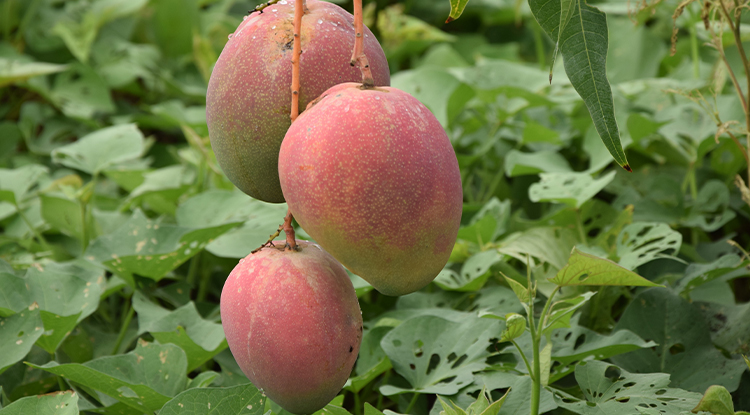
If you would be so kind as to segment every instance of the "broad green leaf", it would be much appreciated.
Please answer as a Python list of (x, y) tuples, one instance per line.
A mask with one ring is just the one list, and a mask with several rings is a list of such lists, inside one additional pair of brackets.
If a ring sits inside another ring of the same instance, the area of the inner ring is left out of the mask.
[[(53, 193), (40, 194), (41, 206), (41, 213), (46, 222), (56, 229), (66, 234), (79, 239), (83, 238), (81, 234), (83, 229), (82, 223), (82, 208), (78, 201), (72, 200), (61, 194)], [(88, 229), (92, 229), (90, 223), (87, 223)]]
[(448, 128), (449, 125), (463, 109), (468, 100), (474, 96), (473, 89), (460, 81), (445, 69), (432, 67), (425, 67), (412, 70), (400, 71), (391, 78), (391, 85), (412, 95), (426, 105), (435, 116), (444, 128)]
[(750, 303), (740, 304), (742, 305), (721, 304), (710, 302), (695, 302), (708, 323), (710, 330), (712, 339), (715, 345), (733, 354), (738, 353), (742, 353), (750, 348), (750, 326), (745, 322), (750, 321)]
[(393, 368), (411, 384), (412, 389), (403, 388), (390, 385), (380, 386), (381, 393), (388, 396), (406, 392), (453, 394), (472, 382), (472, 373), (485, 368), (484, 359), (490, 355), (486, 349), (490, 338), (500, 331), (502, 324), (497, 321), (468, 316), (461, 322), (450, 321), (437, 316), (419, 316), (407, 320), (389, 332), (381, 341), (381, 346), (393, 364)]
[(571, 169), (567, 161), (563, 156), (556, 152), (548, 151), (541, 151), (534, 153), (524, 153), (514, 149), (508, 152), (505, 158), (505, 172), (507, 176), (512, 177), (535, 174), (544, 172), (552, 174), (569, 173)]
[(526, 231), (512, 234), (500, 241), (498, 251), (503, 254), (509, 255), (526, 264), (528, 254), (532, 257), (531, 266), (535, 266), (534, 258), (550, 264), (557, 269), (563, 268), (566, 264), (573, 248), (577, 242), (575, 232), (571, 229), (560, 227), (536, 227)]
[(67, 69), (67, 65), (63, 65), (40, 62), (29, 62), (18, 59), (11, 59), (0, 57), (0, 88), (16, 83), (20, 82), (32, 77), (51, 74), (63, 71)]
[(557, 57), (562, 36), (567, 25), (571, 18), (574, 7), (577, 3), (576, 1), (572, 0), (561, 0), (560, 15), (559, 25), (557, 30), (558, 34), (557, 39), (555, 42), (555, 48), (552, 55), (552, 61), (550, 65), (550, 71), (549, 78), (551, 84), (552, 78), (554, 66)]
[(679, 232), (672, 230), (666, 223), (656, 223), (636, 222), (624, 227), (618, 236), (616, 245), (617, 253), (620, 259), (619, 263), (622, 267), (632, 270), (643, 264), (658, 258), (674, 258), (663, 252), (670, 250), (676, 254), (679, 250), (682, 242), (682, 236)]
[[(631, 170), (622, 147), (618, 126), (615, 116), (613, 95), (606, 74), (606, 62), (608, 43), (608, 35), (606, 14), (580, 0), (572, 0), (572, 10), (566, 11), (571, 17), (562, 16), (562, 3), (540, 0), (529, 0), (529, 6), (535, 18), (550, 37), (558, 40), (566, 71), (572, 84), (583, 100), (587, 107), (597, 130), (605, 145), (617, 163), (627, 170)], [(568, 24), (561, 28), (561, 22), (568, 20)]]
[(735, 414), (733, 401), (730, 393), (722, 386), (713, 385), (708, 388), (699, 403), (692, 411), (692, 412), (696, 413), (700, 411), (710, 412), (711, 414), (722, 415), (733, 415)]
[(500, 342), (510, 341), (515, 339), (522, 335), (526, 329), (526, 319), (519, 314), (515, 313), (508, 313), (505, 318), (506, 327), (501, 334)]
[(735, 361), (726, 358), (713, 345), (708, 327), (700, 312), (693, 305), (666, 289), (654, 288), (639, 293), (628, 306), (615, 327), (615, 331), (623, 329), (629, 330), (642, 338), (655, 341), (658, 345), (653, 349), (644, 349), (617, 356), (612, 359), (615, 364), (630, 371), (671, 373), (671, 386), (693, 391), (703, 392), (713, 384), (724, 386), (731, 391), (736, 390), (739, 384), (740, 376), (744, 368)]
[[(502, 385), (506, 388), (510, 389), (497, 415), (520, 415), (530, 412), (530, 399), (532, 384), (531, 378), (527, 376), (520, 376), (515, 378), (515, 382), (509, 385)], [(558, 406), (555, 402), (552, 394), (546, 388), (542, 388), (540, 398), (539, 413), (543, 413), (548, 412), (554, 409)], [(488, 384), (488, 390), (491, 388)]]
[(29, 291), (23, 278), (17, 277), (16, 275), (2, 271), (0, 271), (0, 317), (7, 317), (21, 311), (29, 306), (32, 302)]
[(225, 388), (198, 388), (190, 389), (181, 393), (165, 404), (159, 412), (160, 415), (207, 415), (211, 414), (220, 415), (263, 415), (265, 406), (265, 395), (251, 384), (247, 384)]
[(490, 276), (489, 271), (492, 265), (502, 260), (504, 257), (495, 250), (491, 250), (478, 253), (468, 258), (462, 267), (459, 274), (448, 269), (443, 270), (435, 279), (435, 283), (445, 290), (468, 291), (476, 291), (481, 288)]
[(570, 320), (573, 314), (576, 311), (585, 305), (591, 297), (597, 293), (593, 292), (587, 292), (578, 296), (558, 301), (552, 304), (547, 318), (545, 324), (543, 331), (546, 334), (557, 328), (566, 328), (570, 327)]
[(116, 107), (106, 83), (94, 69), (82, 64), (71, 65), (71, 70), (58, 74), (55, 78), (54, 86), (50, 92), (50, 100), (68, 117), (80, 120), (89, 120), (93, 117), (100, 114), (109, 114), (116, 111)]
[(689, 265), (685, 270), (685, 275), (675, 285), (675, 290), (683, 296), (689, 296), (689, 293), (695, 288), (731, 273), (735, 271), (739, 270), (748, 265), (748, 261), (742, 261), (738, 255), (732, 254), (727, 254), (710, 263), (705, 264), (695, 263)]
[(200, 228), (188, 228), (149, 220), (140, 210), (136, 210), (128, 221), (113, 233), (101, 236), (92, 242), (85, 254), (87, 260), (99, 262), (116, 274), (131, 282), (133, 273), (158, 280), (197, 253), (215, 238), (238, 225), (236, 222), (212, 227)]
[(577, 249), (573, 249), (567, 265), (559, 271), (554, 278), (548, 280), (560, 286), (572, 286), (577, 285), (600, 286), (608, 285), (621, 286), (644, 286), (653, 287), (658, 285), (617, 264), (612, 261), (582, 252)]
[(188, 372), (192, 371), (207, 361), (227, 347), (226, 339), (221, 325), (204, 319), (198, 314), (193, 301), (173, 311), (165, 309), (150, 301), (140, 292), (136, 292), (132, 299), (133, 307), (138, 314), (139, 334), (150, 332), (161, 344), (172, 343), (178, 345), (185, 351), (188, 359)]
[(0, 374), (27, 355), (38, 338), (42, 336), (44, 330), (41, 316), (35, 305), (9, 317), (0, 317)]
[(186, 166), (178, 165), (173, 165), (159, 169), (144, 174), (144, 180), (137, 188), (133, 189), (128, 197), (127, 202), (132, 203), (133, 201), (144, 200), (148, 203), (151, 208), (159, 213), (174, 215), (176, 208), (176, 200), (189, 189), (190, 185), (195, 181), (195, 175), (194, 170)]
[(724, 182), (717, 180), (710, 180), (702, 186), (693, 205), (688, 213), (688, 217), (683, 220), (683, 225), (691, 227), (698, 227), (707, 232), (714, 232), (736, 217), (735, 212), (729, 208), (730, 198), (729, 189)]
[(79, 412), (78, 403), (79, 396), (73, 391), (65, 391), (37, 396), (30, 396), (19, 399), (4, 408), (0, 405), (0, 415), (78, 415)]
[(580, 362), (575, 368), (575, 376), (584, 396), (584, 400), (557, 392), (556, 402), (564, 408), (583, 415), (617, 413), (635, 413), (638, 406), (646, 408), (658, 408), (658, 412), (667, 415), (680, 415), (684, 412), (693, 409), (700, 399), (700, 394), (670, 387), (670, 374), (660, 373), (634, 374), (609, 363), (597, 361)]
[(6, 201), (12, 204), (21, 204), (29, 195), (30, 191), (39, 181), (48, 170), (46, 167), (35, 164), (30, 164), (16, 169), (6, 169), (0, 168), (0, 201)]
[(32, 367), (58, 375), (83, 386), (103, 393), (129, 407), (141, 411), (156, 411), (162, 408), (171, 398), (184, 389), (187, 383), (186, 371), (187, 361), (185, 354), (179, 347), (170, 344), (164, 345), (139, 343), (134, 351), (126, 354), (99, 358), (82, 364), (71, 363), (67, 364), (49, 363), (43, 366), (28, 364)]
[(450, 14), (444, 23), (448, 23), (459, 18), (467, 4), (469, 0), (450, 0)]
[(579, 208), (586, 202), (595, 196), (601, 190), (614, 179), (615, 172), (612, 172), (598, 179), (593, 179), (588, 173), (544, 173), (540, 174), (541, 181), (530, 186), (529, 191), (529, 199), (534, 202), (552, 202), (563, 203), (575, 208)]
[(177, 222), (180, 226), (199, 227), (221, 225), (233, 222), (244, 222), (241, 226), (222, 235), (206, 246), (206, 250), (217, 256), (231, 258), (243, 258), (256, 248), (267, 241), (270, 234), (275, 231), (276, 227), (282, 224), (287, 211), (287, 204), (272, 204), (259, 201), (248, 196), (241, 192), (214, 189), (202, 193), (187, 200), (177, 208), (176, 216)]
[(52, 152), (53, 162), (94, 175), (98, 174), (115, 164), (135, 159), (141, 156), (144, 150), (144, 136), (134, 124), (125, 124), (105, 128), (84, 136), (74, 143), (58, 148)]

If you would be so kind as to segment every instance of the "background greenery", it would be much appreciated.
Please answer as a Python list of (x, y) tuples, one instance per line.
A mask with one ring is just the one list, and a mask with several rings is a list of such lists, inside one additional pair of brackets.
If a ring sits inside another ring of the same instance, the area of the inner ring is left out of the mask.
[[(562, 297), (591, 299), (551, 336), (550, 389), (542, 390), (542, 413), (679, 413), (693, 409), (708, 385), (722, 385), (732, 393), (735, 409), (750, 410), (750, 372), (740, 356), (750, 352), (750, 208), (733, 184), (736, 173), (745, 176), (745, 159), (727, 135), (718, 134), (714, 111), (725, 121), (744, 122), (741, 107), (715, 51), (702, 45), (708, 38), (695, 3), (675, 22), (680, 34), (674, 55), (669, 55), (675, 0), (658, 3), (604, 2), (595, 5), (608, 13), (609, 41), (607, 67), (623, 142), (634, 174), (618, 168), (604, 147), (581, 100), (558, 61), (551, 86), (548, 72), (554, 45), (531, 16), (525, 1), (471, 0), (459, 21), (443, 24), (451, 9), (448, 0), (365, 1), (368, 23), (381, 41), (391, 65), (392, 83), (426, 103), (447, 130), (457, 152), (465, 193), (463, 224), (450, 262), (434, 283), (419, 292), (398, 298), (381, 296), (353, 275), (367, 330), (351, 382), (326, 412), (375, 414), (383, 410), (424, 414), (442, 411), (436, 393), (466, 409), (484, 387), (496, 400), (511, 388), (499, 414), (528, 413), (530, 381), (518, 352), (499, 338), (506, 323), (490, 317), (524, 310), (500, 273), (525, 284), (527, 257), (541, 294), (549, 294), (553, 286), (543, 281), (565, 266), (572, 248), (614, 261), (667, 288), (602, 288), (594, 295), (585, 288), (565, 288)], [(0, 8), (0, 272), (0, 414), (68, 414), (205, 413), (206, 407), (222, 414), (284, 413), (247, 383), (228, 350), (219, 319), (218, 299), (223, 282), (237, 261), (265, 241), (283, 219), (287, 206), (260, 203), (235, 190), (218, 168), (207, 137), (204, 96), (211, 69), (229, 35), (255, 3), (226, 0), (2, 0)], [(741, 73), (739, 58), (726, 35), (727, 59)], [(26, 397), (72, 388), (76, 392), (31, 399)], [(529, 349), (527, 333), (516, 341)]]

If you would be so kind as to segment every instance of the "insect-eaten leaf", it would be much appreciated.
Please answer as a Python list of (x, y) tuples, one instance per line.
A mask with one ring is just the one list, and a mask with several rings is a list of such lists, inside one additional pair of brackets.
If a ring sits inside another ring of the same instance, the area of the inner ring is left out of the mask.
[(577, 249), (574, 249), (568, 261), (568, 264), (559, 271), (555, 277), (548, 280), (560, 286), (586, 286), (645, 286), (649, 287), (660, 286), (617, 264), (612, 261), (582, 252)]

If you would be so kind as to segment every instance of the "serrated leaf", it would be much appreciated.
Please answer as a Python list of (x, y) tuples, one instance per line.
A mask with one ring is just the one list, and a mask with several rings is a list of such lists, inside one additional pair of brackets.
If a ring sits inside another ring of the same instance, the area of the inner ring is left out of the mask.
[(166, 345), (139, 343), (134, 351), (126, 354), (104, 357), (81, 364), (72, 363), (62, 364), (51, 362), (43, 366), (28, 364), (32, 367), (58, 375), (83, 386), (103, 393), (129, 407), (141, 411), (156, 411), (162, 408), (171, 398), (184, 389), (187, 383), (186, 371), (187, 361), (185, 354), (179, 347), (170, 344)]
[(572, 10), (567, 25), (561, 28), (561, 21), (563, 21), (561, 1), (529, 0), (529, 6), (536, 20), (552, 39), (558, 39), (567, 74), (572, 84), (583, 100), (589, 111), (597, 131), (608, 150), (618, 164), (630, 172), (630, 168), (620, 140), (619, 129), (615, 118), (614, 101), (610, 85), (606, 75), (606, 61), (608, 45), (608, 32), (605, 14), (581, 0), (573, 0)]
[(205, 228), (188, 228), (149, 220), (140, 210), (136, 210), (128, 221), (113, 233), (101, 236), (92, 242), (84, 256), (88, 260), (101, 263), (116, 274), (132, 283), (132, 274), (135, 273), (158, 281), (165, 275), (196, 254), (215, 238), (240, 224), (236, 222)]
[(562, 399), (556, 398), (557, 403), (564, 408), (583, 415), (609, 413), (633, 413), (639, 405), (648, 409), (653, 405), (657, 405), (658, 411), (666, 415), (681, 415), (681, 412), (691, 410), (699, 402), (700, 394), (670, 387), (670, 374), (660, 373), (634, 374), (609, 363), (597, 361), (580, 362), (575, 369), (575, 377), (584, 395), (584, 400), (567, 395)]
[(26, 415), (30, 414), (39, 415), (76, 415), (79, 413), (78, 402), (78, 395), (72, 391), (65, 391), (63, 392), (56, 392), (44, 395), (36, 396), (30, 396), (19, 399), (4, 408), (0, 405), (0, 415)]
[(151, 302), (141, 292), (136, 292), (132, 299), (133, 307), (138, 315), (139, 335), (148, 331), (162, 344), (171, 343), (176, 344), (184, 350), (188, 359), (188, 372), (192, 371), (207, 361), (227, 347), (226, 339), (221, 325), (204, 319), (200, 315), (192, 302), (172, 311), (167, 310)]
[(135, 124), (124, 124), (101, 129), (85, 136), (73, 143), (56, 149), (52, 153), (53, 162), (94, 175), (118, 163), (136, 159), (144, 152), (144, 137)]
[(649, 287), (660, 286), (617, 264), (612, 261), (582, 252), (575, 248), (570, 256), (567, 265), (559, 271), (555, 277), (548, 280), (560, 286), (573, 286), (577, 285), (600, 286), (645, 286)]
[(43, 323), (39, 312), (34, 306), (32, 310), (26, 309), (9, 317), (5, 318), (0, 317), (0, 374), (11, 366), (22, 359), (27, 355), (38, 338), (42, 336), (43, 332)]
[(251, 384), (246, 384), (227, 388), (198, 388), (190, 389), (181, 393), (165, 404), (159, 412), (160, 415), (208, 415), (212, 414), (219, 415), (262, 415), (265, 411), (265, 395)]
[(739, 384), (740, 376), (744, 368), (735, 361), (728, 359), (713, 345), (708, 327), (700, 312), (690, 303), (666, 289), (653, 288), (642, 292), (633, 299), (626, 309), (615, 327), (615, 331), (622, 329), (627, 329), (644, 339), (655, 341), (659, 345), (652, 349), (642, 349), (612, 358), (614, 363), (627, 370), (642, 372), (663, 372), (671, 374), (671, 385), (688, 390), (701, 392), (713, 384), (724, 386), (731, 391), (736, 390)]
[(601, 190), (615, 178), (615, 172), (612, 172), (598, 179), (593, 179), (589, 173), (577, 173), (569, 172), (567, 173), (540, 173), (541, 181), (533, 184), (529, 188), (529, 199), (534, 202), (552, 202), (563, 203), (575, 208), (579, 208), (586, 202), (595, 196)]
[(674, 258), (664, 253), (671, 250), (676, 254), (679, 250), (682, 243), (682, 235), (678, 232), (673, 230), (665, 223), (636, 222), (624, 227), (618, 236), (616, 242), (616, 252), (620, 259), (619, 263), (622, 267), (632, 270), (643, 264), (658, 258)]
[(467, 4), (469, 0), (450, 0), (450, 14), (444, 23), (448, 23), (459, 18)]
[(495, 320), (481, 319), (473, 315), (465, 316), (460, 323), (435, 316), (425, 315), (408, 319), (388, 333), (381, 341), (381, 346), (392, 363), (395, 370), (411, 384), (411, 389), (387, 385), (381, 386), (380, 391), (387, 396), (408, 392), (429, 393), (437, 393), (445, 395), (452, 395), (471, 383), (473, 372), (485, 368), (484, 359), (490, 355), (485, 349), (489, 344), (489, 339), (502, 329), (503, 324)]

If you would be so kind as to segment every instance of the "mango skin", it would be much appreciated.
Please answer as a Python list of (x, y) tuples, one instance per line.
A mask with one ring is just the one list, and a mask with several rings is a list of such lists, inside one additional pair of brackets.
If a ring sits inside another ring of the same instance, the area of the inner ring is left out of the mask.
[(220, 304), (222, 323), (230, 349), (243, 372), (255, 386), (261, 389), (275, 402), (288, 411), (297, 414), (310, 414), (322, 408), (336, 396), (349, 377), (360, 347), (363, 324), (361, 312), (353, 286), (344, 268), (318, 245), (304, 241), (297, 241), (300, 252), (283, 251), (284, 241), (278, 241), (276, 245), (247, 256), (233, 269), (223, 288)]
[[(206, 102), (207, 122), (211, 144), (221, 167), (229, 179), (241, 190), (254, 198), (273, 203), (282, 203), (284, 199), (279, 183), (277, 164), (280, 144), (290, 124), (293, 23), (294, 0), (286, 0), (265, 8), (262, 13), (254, 12), (240, 24), (225, 46), (214, 68), (209, 81)], [(337, 5), (324, 1), (308, 0), (306, 4), (309, 10), (302, 18), (300, 72), (300, 110), (331, 86), (344, 82), (362, 81), (361, 71), (350, 64), (355, 35), (352, 15)], [(364, 48), (369, 60), (376, 85), (389, 85), (390, 79), (388, 64), (382, 48), (370, 30), (365, 28)]]
[(292, 213), (304, 230), (347, 268), (367, 281), (383, 294), (395, 296), (411, 293), (429, 284), (446, 264), (457, 236), (462, 210), (462, 184), (456, 155), (444, 130), (432, 113), (419, 101), (407, 93), (390, 87), (362, 90), (359, 83), (336, 85), (327, 91), (294, 122), (281, 145), (279, 169), (282, 190)]

